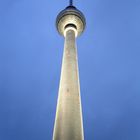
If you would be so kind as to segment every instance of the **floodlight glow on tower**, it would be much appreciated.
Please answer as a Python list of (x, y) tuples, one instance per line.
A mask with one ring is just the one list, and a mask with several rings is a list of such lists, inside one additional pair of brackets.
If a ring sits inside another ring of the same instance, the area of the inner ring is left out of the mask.
[(76, 37), (80, 36), (84, 30), (86, 22), (85, 23), (85, 18), (81, 11), (80, 11), (75, 7), (73, 6), (73, 2), (74, 1), (70, 0), (70, 3), (68, 7), (67, 7), (58, 14), (56, 21), (56, 26), (58, 31), (65, 39), (63, 57), (60, 82), (58, 98), (55, 122), (53, 136), (53, 140), (84, 140), (84, 132), (83, 127), (82, 110), (81, 104), (80, 89), (79, 77), (78, 64), (77, 56), (76, 41)]

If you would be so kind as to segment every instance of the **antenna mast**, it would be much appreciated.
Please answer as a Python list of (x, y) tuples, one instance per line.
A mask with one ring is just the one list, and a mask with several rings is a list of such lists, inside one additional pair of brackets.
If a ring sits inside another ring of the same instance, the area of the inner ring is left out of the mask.
[(69, 3), (70, 6), (73, 6), (73, 0), (70, 0)]

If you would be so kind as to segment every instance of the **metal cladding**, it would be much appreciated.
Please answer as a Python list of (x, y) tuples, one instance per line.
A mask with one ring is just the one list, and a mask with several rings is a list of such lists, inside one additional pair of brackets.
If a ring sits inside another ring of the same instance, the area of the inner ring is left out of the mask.
[(64, 30), (66, 25), (69, 24), (74, 24), (76, 26), (77, 30), (78, 36), (83, 32), (85, 28), (86, 22), (85, 18), (82, 12), (75, 7), (73, 6), (69, 6), (67, 7), (59, 13), (56, 19), (56, 25), (58, 32), (62, 35), (64, 35)]
[(83, 128), (82, 109), (81, 105), (80, 88), (79, 75), (78, 66), (78, 60), (77, 55), (76, 40), (76, 36), (80, 35), (83, 31), (85, 27), (85, 19), (82, 13), (73, 6), (68, 6), (66, 9), (61, 12), (60, 13), (57, 17), (56, 22), (58, 32), (65, 37), (65, 39), (63, 57), (62, 65), (60, 83), (59, 88), (59, 92), (58, 96), (56, 113), (54, 129), (53, 136), (53, 140), (84, 140), (84, 132)]

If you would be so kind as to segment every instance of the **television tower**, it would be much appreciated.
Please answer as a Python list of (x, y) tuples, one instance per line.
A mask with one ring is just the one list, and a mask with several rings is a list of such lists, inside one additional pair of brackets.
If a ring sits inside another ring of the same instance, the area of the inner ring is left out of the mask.
[(77, 53), (76, 44), (76, 37), (77, 37), (83, 33), (85, 26), (86, 23), (85, 18), (81, 11), (80, 11), (74, 6), (73, 5), (73, 1), (71, 0), (69, 2), (69, 6), (68, 6), (63, 10), (59, 13), (56, 19), (56, 26), (59, 33), (65, 38), (64, 47), (62, 66), (58, 97), (56, 115), (55, 122), (53, 136), (53, 140), (84, 140), (83, 124), (82, 113), (81, 101), (80, 92), (79, 76), (78, 67)]

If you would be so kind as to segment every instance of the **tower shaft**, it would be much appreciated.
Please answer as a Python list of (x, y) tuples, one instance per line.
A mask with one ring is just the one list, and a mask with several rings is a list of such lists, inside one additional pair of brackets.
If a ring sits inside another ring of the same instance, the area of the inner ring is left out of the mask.
[(75, 31), (72, 29), (68, 29), (65, 33), (65, 41), (64, 48), (62, 65), (60, 82), (58, 99), (57, 104), (57, 108), (55, 122), (53, 137), (53, 140), (84, 140), (83, 131), (82, 111), (81, 106), (80, 89), (79, 78), (78, 67), (77, 54), (75, 36)]

